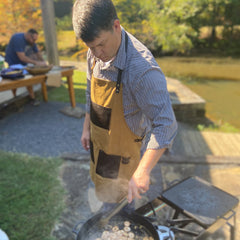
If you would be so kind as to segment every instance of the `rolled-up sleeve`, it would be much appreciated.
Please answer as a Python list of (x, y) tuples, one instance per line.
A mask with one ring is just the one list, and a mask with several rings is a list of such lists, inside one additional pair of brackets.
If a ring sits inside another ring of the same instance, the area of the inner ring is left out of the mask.
[(147, 149), (159, 149), (166, 148), (170, 149), (172, 145), (174, 139), (177, 133), (177, 124), (175, 116), (172, 107), (165, 77), (160, 68), (153, 68), (146, 72), (139, 78), (134, 91), (137, 104), (141, 110), (150, 121), (151, 123), (151, 128), (149, 140), (147, 144)]

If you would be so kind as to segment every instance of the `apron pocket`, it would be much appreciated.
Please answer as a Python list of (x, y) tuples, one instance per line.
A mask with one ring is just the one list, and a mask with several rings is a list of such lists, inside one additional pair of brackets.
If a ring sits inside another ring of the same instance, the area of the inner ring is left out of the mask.
[(97, 126), (101, 128), (103, 128), (109, 130), (110, 121), (111, 115), (111, 109), (109, 108), (104, 107), (96, 104), (96, 103), (91, 102), (90, 115), (91, 121)]
[(109, 155), (104, 152), (105, 151), (100, 150), (99, 153), (98, 160), (96, 168), (96, 173), (103, 177), (103, 178), (107, 178), (114, 179), (118, 178), (119, 170), (120, 166), (121, 156), (113, 155)]

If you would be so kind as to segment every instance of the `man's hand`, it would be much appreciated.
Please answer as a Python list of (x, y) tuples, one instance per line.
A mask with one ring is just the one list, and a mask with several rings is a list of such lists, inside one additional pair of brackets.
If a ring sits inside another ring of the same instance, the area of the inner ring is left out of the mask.
[(83, 132), (81, 138), (81, 142), (84, 149), (88, 151), (90, 148), (90, 131), (88, 130), (83, 130)]
[(129, 182), (128, 195), (128, 199), (129, 203), (135, 198), (141, 199), (141, 194), (143, 194), (149, 190), (150, 179), (150, 175), (146, 172), (139, 170), (139, 167), (135, 172), (130, 181)]
[(46, 62), (44, 61), (37, 61), (36, 60), (35, 65), (40, 66), (47, 66)]
[(141, 194), (142, 194), (149, 190), (150, 178), (150, 174), (152, 170), (162, 155), (164, 153), (165, 149), (147, 149), (142, 158), (137, 168), (129, 182), (128, 189), (128, 199), (129, 203), (135, 198), (141, 198)]

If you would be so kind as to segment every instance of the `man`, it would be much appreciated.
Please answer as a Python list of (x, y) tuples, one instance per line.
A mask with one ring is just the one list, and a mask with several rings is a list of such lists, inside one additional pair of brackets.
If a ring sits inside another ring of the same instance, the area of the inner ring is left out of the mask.
[[(46, 65), (46, 64), (36, 44), (36, 42), (38, 38), (38, 32), (34, 29), (29, 29), (27, 32), (23, 33), (17, 33), (12, 36), (6, 49), (5, 56), (5, 60), (8, 64), (9, 66), (13, 65), (18, 64), (24, 65), (31, 64), (42, 66)], [(40, 103), (39, 102), (35, 100), (34, 92), (32, 86), (28, 86), (27, 89), (29, 93), (32, 105), (37, 105)], [(13, 92), (14, 96), (16, 96), (16, 88)]]
[[(76, 36), (84, 41), (89, 48), (87, 57), (88, 65), (86, 98), (87, 96), (87, 112), (85, 118), (81, 140), (83, 147), (91, 152), (90, 174), (95, 186), (96, 194), (99, 200), (109, 203), (115, 203), (127, 196), (129, 204), (135, 198), (141, 198), (141, 194), (149, 190), (150, 173), (166, 149), (170, 148), (177, 132), (177, 125), (171, 104), (165, 78), (160, 68), (147, 48), (135, 38), (121, 27), (115, 8), (111, 0), (76, 0), (73, 9), (73, 25)], [(150, 131), (149, 141), (145, 136)], [(143, 152), (142, 157), (140, 153), (141, 147)]]

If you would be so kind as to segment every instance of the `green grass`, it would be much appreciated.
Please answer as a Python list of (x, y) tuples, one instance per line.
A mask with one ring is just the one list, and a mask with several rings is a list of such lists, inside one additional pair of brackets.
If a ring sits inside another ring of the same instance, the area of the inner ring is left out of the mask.
[(216, 123), (208, 125), (202, 124), (198, 124), (197, 126), (197, 130), (202, 131), (210, 131), (217, 132), (234, 133), (239, 133), (240, 130), (232, 125), (228, 123)]
[[(76, 102), (79, 103), (83, 104), (86, 102), (85, 95), (85, 91), (87, 86), (86, 79), (86, 72), (78, 71), (80, 70), (75, 70), (74, 72), (73, 79), (75, 96)], [(65, 82), (61, 87), (52, 89), (48, 94), (48, 100), (50, 101), (69, 102), (69, 97), (67, 85)]]
[(46, 240), (55, 239), (51, 237), (51, 231), (56, 220), (62, 212), (64, 191), (58, 179), (60, 166), (62, 161), (56, 158), (49, 158), (47, 159), (29, 156), (25, 154), (6, 153), (0, 150), (0, 225), (1, 229), (5, 231), (11, 240), (22, 240), (26, 239), (37, 240)]

